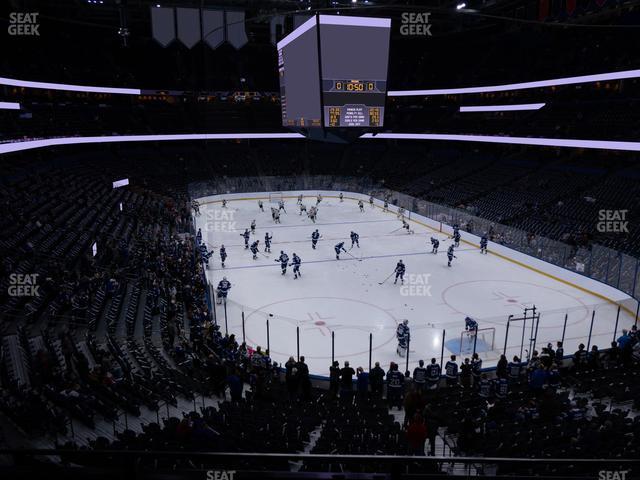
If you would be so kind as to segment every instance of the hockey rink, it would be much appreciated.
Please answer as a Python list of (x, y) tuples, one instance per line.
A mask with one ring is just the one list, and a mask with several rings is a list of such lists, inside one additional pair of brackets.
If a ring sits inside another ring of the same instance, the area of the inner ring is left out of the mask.
[[(570, 284), (492, 252), (484, 256), (462, 230), (462, 240), (451, 268), (447, 266), (446, 251), (453, 240), (419, 219), (408, 219), (414, 234), (406, 234), (395, 212), (384, 212), (378, 199), (372, 208), (366, 199), (364, 213), (360, 212), (356, 199), (346, 195), (343, 202), (327, 195), (320, 204), (316, 224), (300, 213), (296, 201), (297, 192), (284, 192), (285, 208), (278, 226), (272, 221), (269, 194), (252, 194), (227, 196), (227, 207), (222, 209), (221, 196), (200, 199), (200, 215), (194, 218), (209, 249), (214, 248), (207, 272), (208, 281), (215, 287), (224, 276), (233, 284), (226, 305), (226, 323), (224, 305), (216, 305), (216, 318), (223, 333), (227, 330), (252, 347), (269, 348), (274, 361), (284, 364), (290, 356), (297, 356), (297, 334), (299, 330), (299, 353), (305, 357), (312, 375), (328, 376), (332, 353), (341, 365), (348, 359), (352, 367), (369, 367), (369, 355), (385, 369), (395, 360), (404, 372), (406, 359), (397, 355), (396, 327), (403, 320), (408, 318), (411, 334), (408, 369), (413, 370), (418, 361), (457, 355), (459, 361), (471, 356), (474, 340), (464, 335), (464, 318), (469, 315), (478, 321), (480, 329), (475, 345), (485, 367), (494, 366), (503, 352), (508, 317), (523, 318), (524, 309), (535, 306), (540, 316), (539, 322), (533, 322), (529, 312), (526, 320), (511, 321), (505, 352), (510, 360), (515, 354), (525, 359), (534, 339), (537, 350), (564, 337), (565, 354), (573, 353), (581, 342), (586, 345), (593, 318), (591, 345), (607, 348), (612, 340), (618, 306), (597, 294), (599, 283), (586, 278), (592, 288)], [(282, 276), (278, 258), (282, 249), (291, 258), (294, 251), (302, 259), (301, 278), (294, 280), (292, 267)], [(254, 218), (258, 228), (249, 241), (260, 240), (258, 259), (254, 261), (241, 235)], [(387, 279), (401, 258), (406, 266), (404, 285), (394, 284), (393, 276)], [(617, 333), (633, 324), (634, 313), (622, 308)], [(349, 251), (336, 260), (334, 246), (342, 240)], [(350, 249), (350, 231), (360, 234), (360, 248)], [(228, 256), (225, 269), (221, 267), (218, 248), (225, 244)], [(264, 236), (267, 231), (273, 236), (271, 253), (264, 253)], [(311, 247), (311, 233), (317, 228), (321, 236), (316, 251)], [(307, 208), (316, 204), (316, 196), (308, 192), (303, 200)], [(431, 236), (440, 239), (439, 253), (431, 254)], [(258, 211), (257, 196), (263, 199), (265, 212)], [(627, 296), (619, 292), (618, 302)]]

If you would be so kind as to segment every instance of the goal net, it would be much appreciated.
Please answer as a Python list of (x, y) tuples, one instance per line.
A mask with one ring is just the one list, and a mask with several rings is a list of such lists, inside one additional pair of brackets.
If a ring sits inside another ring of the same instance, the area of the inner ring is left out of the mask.
[(284, 197), (282, 192), (271, 192), (273, 193), (269, 193), (269, 202), (272, 203), (278, 203), (283, 200)]
[(496, 329), (493, 327), (489, 327), (485, 328), (480, 328), (475, 331), (462, 331), (460, 338), (460, 354), (471, 354), (475, 352), (480, 353), (492, 351), (495, 349), (495, 337)]

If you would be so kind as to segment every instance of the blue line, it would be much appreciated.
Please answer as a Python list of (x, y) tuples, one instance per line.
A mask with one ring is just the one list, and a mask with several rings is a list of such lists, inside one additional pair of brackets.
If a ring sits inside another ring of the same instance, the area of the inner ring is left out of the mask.
[[(354, 221), (356, 222), (349, 221), (329, 223), (312, 223), (301, 225), (287, 225), (277, 224), (272, 226), (271, 228), (291, 228), (312, 227), (317, 226), (340, 225), (351, 224), (372, 223), (376, 223), (391, 222), (398, 221), (390, 219), (388, 220), (372, 220)], [(266, 229), (270, 227), (268, 227), (260, 227)]]
[[(428, 255), (434, 255), (430, 252), (424, 251), (426, 252), (418, 252), (393, 254), (370, 256), (366, 256), (359, 258), (355, 258), (351, 257), (338, 260), (333, 259), (317, 260), (302, 262), (302, 265), (309, 264), (343, 261), (349, 261), (369, 259), (374, 259), (405, 256)], [(209, 271), (224, 271), (238, 269), (247, 269), (268, 267), (281, 265), (277, 261), (277, 265), (251, 265), (213, 269)], [(460, 249), (455, 252), (478, 250), (476, 249)], [(445, 253), (443, 250), (437, 253)]]

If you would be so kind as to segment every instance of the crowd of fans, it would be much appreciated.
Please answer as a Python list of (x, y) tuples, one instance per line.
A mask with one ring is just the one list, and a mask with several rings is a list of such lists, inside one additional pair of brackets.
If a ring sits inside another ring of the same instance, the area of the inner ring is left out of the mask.
[[(580, 347), (568, 361), (562, 345), (548, 345), (525, 362), (502, 357), (494, 374), (483, 370), (480, 357), (450, 358), (444, 366), (429, 358), (412, 372), (403, 372), (397, 364), (366, 369), (346, 362), (331, 364), (328, 390), (313, 385), (304, 356), (277, 365), (261, 347), (253, 348), (222, 332), (210, 313), (200, 253), (192, 236), (190, 205), (183, 190), (153, 175), (144, 176), (125, 189), (116, 189), (88, 163), (6, 181), (2, 187), (6, 234), (2, 239), (4, 273), (35, 269), (44, 279), (42, 300), (4, 298), (0, 411), (29, 438), (50, 438), (69, 451), (64, 461), (107, 467), (113, 458), (82, 457), (81, 450), (102, 449), (315, 453), (435, 455), (442, 444), (456, 455), (588, 458), (596, 455), (594, 435), (613, 439), (597, 455), (634, 458), (638, 453), (631, 436), (638, 433), (638, 423), (628, 409), (637, 409), (640, 344), (636, 326), (628, 328), (607, 350)], [(228, 468), (288, 469), (292, 466), (283, 461), (229, 460)], [(141, 418), (142, 427), (105, 436), (103, 427), (124, 416)], [(207, 166), (158, 157), (155, 162), (177, 162), (166, 171), (184, 174)], [(306, 471), (341, 468), (335, 461), (306, 461), (297, 467)], [(73, 437), (73, 425), (102, 432), (92, 441)], [(189, 465), (169, 457), (153, 462), (155, 466), (171, 468)], [(348, 467), (366, 471), (384, 471), (388, 466), (375, 462)], [(524, 466), (548, 473), (558, 473), (560, 467)], [(430, 471), (435, 467), (407, 464), (411, 471)], [(201, 398), (213, 399), (217, 404), (196, 408)], [(108, 169), (110, 178), (119, 175), (117, 162)], [(155, 412), (158, 420), (150, 422), (147, 411)], [(99, 253), (94, 257), (90, 248), (95, 241)], [(523, 467), (510, 465), (500, 467), (509, 471)], [(606, 401), (623, 407), (606, 409)], [(549, 438), (562, 440), (561, 448)]]

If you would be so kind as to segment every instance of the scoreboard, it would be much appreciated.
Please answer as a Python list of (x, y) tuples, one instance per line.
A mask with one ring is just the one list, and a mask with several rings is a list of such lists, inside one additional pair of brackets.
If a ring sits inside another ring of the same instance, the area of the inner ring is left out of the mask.
[(390, 19), (366, 17), (318, 15), (311, 18), (278, 43), (278, 61), (282, 108), (283, 125), (288, 127), (363, 128), (383, 127), (384, 111), (386, 97), (390, 31), (391, 24)]

